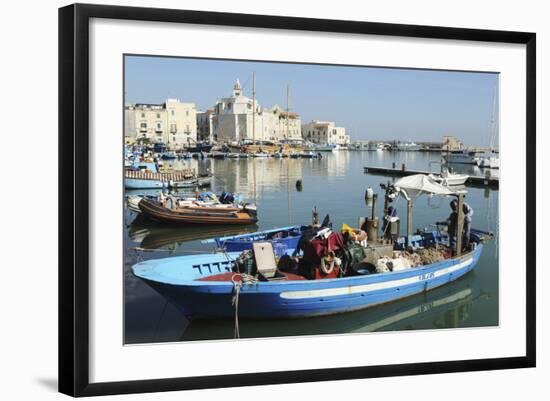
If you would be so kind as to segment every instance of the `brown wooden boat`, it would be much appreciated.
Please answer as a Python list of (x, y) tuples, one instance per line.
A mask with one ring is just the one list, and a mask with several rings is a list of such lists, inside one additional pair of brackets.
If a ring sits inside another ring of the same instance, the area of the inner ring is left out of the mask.
[(195, 208), (183, 207), (167, 208), (157, 201), (149, 198), (143, 198), (139, 203), (139, 207), (143, 215), (157, 221), (179, 224), (210, 224), (214, 225), (218, 224), (222, 225), (231, 224), (253, 224), (258, 221), (255, 210), (248, 210), (245, 205), (242, 209), (230, 208), (224, 208), (220, 209), (212, 208)]

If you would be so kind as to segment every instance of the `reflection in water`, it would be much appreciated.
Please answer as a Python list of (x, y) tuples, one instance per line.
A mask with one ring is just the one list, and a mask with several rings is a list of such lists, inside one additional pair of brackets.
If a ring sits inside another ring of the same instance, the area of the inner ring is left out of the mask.
[(128, 228), (128, 232), (130, 239), (134, 242), (139, 244), (138, 247), (147, 250), (165, 250), (174, 251), (185, 242), (207, 239), (215, 237), (248, 233), (259, 230), (256, 225), (231, 226), (191, 226), (187, 227), (169, 226), (154, 222), (140, 215), (135, 218)]
[[(241, 338), (271, 337), (309, 335), (352, 333), (362, 333), (411, 329), (415, 327), (418, 321), (424, 321), (430, 323), (423, 328), (431, 328), (430, 324), (437, 328), (454, 328), (468, 325), (469, 316), (468, 312), (474, 304), (488, 299), (488, 295), (481, 292), (475, 294), (470, 287), (472, 276), (468, 276), (451, 285), (439, 288), (432, 291), (429, 298), (424, 294), (413, 296), (390, 304), (351, 313), (297, 320), (287, 321), (262, 320), (241, 320), (239, 324)], [(183, 341), (232, 338), (234, 331), (234, 321), (225, 319), (223, 320), (208, 320), (188, 322), (183, 333), (179, 339)]]
[[(336, 229), (343, 223), (355, 226), (360, 216), (370, 216), (372, 204), (365, 201), (365, 190), (370, 187), (381, 196), (379, 183), (391, 181), (391, 177), (363, 174), (363, 166), (380, 166), (391, 167), (392, 163), (406, 163), (408, 168), (428, 170), (429, 161), (437, 159), (439, 155), (420, 152), (335, 152), (324, 154), (322, 159), (262, 159), (188, 160), (183, 162), (202, 170), (210, 169), (215, 175), (211, 189), (215, 192), (229, 191), (242, 194), (246, 201), (257, 201), (259, 221), (257, 226), (236, 228), (212, 227), (169, 227), (150, 222), (126, 210), (124, 274), (125, 286), (125, 341), (132, 343), (233, 338), (234, 328), (231, 320), (199, 321), (189, 322), (169, 303), (131, 273), (130, 267), (139, 260), (150, 259), (212, 251), (212, 244), (202, 244), (200, 239), (266, 229), (289, 224), (308, 224), (311, 220), (311, 210), (316, 206), (321, 219), (329, 212)], [(466, 200), (474, 210), (473, 225), (477, 228), (496, 232), (496, 239), (486, 244), (475, 271), (456, 281), (434, 290), (398, 301), (364, 310), (333, 316), (292, 320), (244, 320), (240, 322), (241, 337), (262, 337), (369, 332), (394, 330), (492, 326), (499, 324), (498, 251), (498, 214), (499, 190), (467, 187), (468, 192)], [(413, 222), (415, 227), (430, 227), (431, 222), (445, 220), (450, 212), (448, 199), (428, 198), (415, 201)], [(393, 204), (401, 221), (406, 221), (406, 205), (401, 199)], [(475, 166), (457, 165), (456, 171), (481, 174)], [(377, 202), (377, 215), (381, 217), (383, 202)], [(296, 183), (301, 182), (301, 192)]]

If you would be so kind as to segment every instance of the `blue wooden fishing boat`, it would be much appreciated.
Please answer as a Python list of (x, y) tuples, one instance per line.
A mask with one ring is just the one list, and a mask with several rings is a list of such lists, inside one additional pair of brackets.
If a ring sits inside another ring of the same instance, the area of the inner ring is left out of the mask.
[(295, 253), (302, 235), (309, 226), (297, 226), (292, 226), (277, 228), (252, 233), (214, 238), (202, 241), (202, 243), (215, 243), (218, 249), (222, 249), (226, 252), (240, 252), (252, 249), (252, 244), (256, 242), (263, 242), (268, 241), (272, 243), (276, 255), (286, 253), (291, 254)]
[(472, 270), (475, 266), (484, 247), (474, 233), (472, 239), (473, 250), (462, 255), (427, 265), (406, 270), (327, 279), (308, 280), (303, 277), (289, 273), (283, 273), (284, 277), (277, 280), (269, 281), (254, 280), (249, 282), (243, 281), (243, 276), (235, 272), (235, 261), (240, 254), (239, 252), (177, 257), (145, 261), (132, 266), (134, 274), (143, 279), (152, 287), (168, 299), (188, 318), (202, 318), (231, 317), (235, 315), (235, 308), (232, 302), (237, 282), (239, 287), (239, 303), (238, 316), (246, 318), (297, 318), (335, 314), (357, 310), (392, 301), (435, 288), (457, 279)]

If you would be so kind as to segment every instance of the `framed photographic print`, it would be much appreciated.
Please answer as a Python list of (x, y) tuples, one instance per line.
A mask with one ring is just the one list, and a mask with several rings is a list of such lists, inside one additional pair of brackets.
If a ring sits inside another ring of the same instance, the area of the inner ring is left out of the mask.
[(77, 4), (59, 9), (59, 147), (60, 151), (59, 292), (59, 390), (65, 394), (83, 396), (528, 367), (535, 366), (535, 33), (527, 33), (271, 16)]

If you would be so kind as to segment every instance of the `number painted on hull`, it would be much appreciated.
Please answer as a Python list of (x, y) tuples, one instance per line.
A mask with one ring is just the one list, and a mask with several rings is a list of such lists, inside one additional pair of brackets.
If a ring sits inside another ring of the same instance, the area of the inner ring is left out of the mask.
[(434, 278), (435, 276), (435, 272), (427, 272), (429, 273), (424, 273), (422, 274), (418, 277), (420, 281), (428, 280)]

